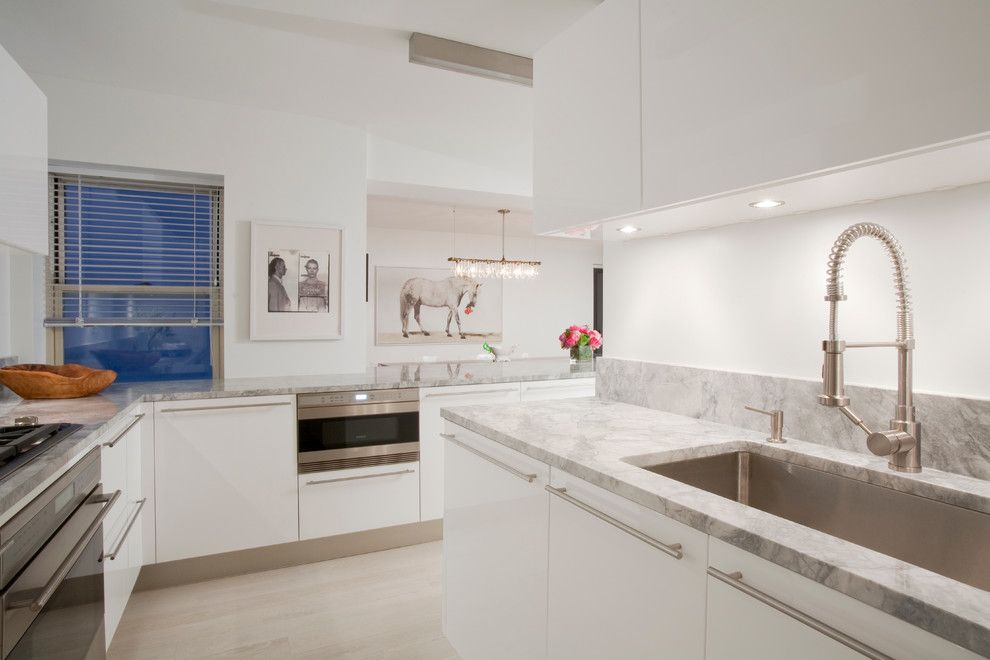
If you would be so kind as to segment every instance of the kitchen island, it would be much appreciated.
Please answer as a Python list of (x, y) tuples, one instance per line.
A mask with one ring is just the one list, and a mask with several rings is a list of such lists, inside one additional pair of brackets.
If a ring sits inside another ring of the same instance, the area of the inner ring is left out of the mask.
[[(647, 470), (649, 466), (738, 451), (767, 456), (965, 508), (985, 516), (990, 510), (990, 482), (933, 470), (908, 475), (887, 470), (886, 460), (790, 439), (785, 445), (766, 444), (766, 434), (619, 403), (591, 399), (443, 409), (448, 438), (447, 507), (444, 518), (446, 635), (466, 660), (495, 656), (507, 650), (515, 657), (593, 657), (610, 649), (614, 657), (639, 657), (646, 647), (669, 649), (669, 657), (793, 657), (799, 648), (802, 657), (978, 657), (990, 654), (990, 592)], [(518, 615), (520, 635), (487, 638), (485, 630), (497, 632)], [(499, 549), (500, 557), (487, 557), (488, 547)]]

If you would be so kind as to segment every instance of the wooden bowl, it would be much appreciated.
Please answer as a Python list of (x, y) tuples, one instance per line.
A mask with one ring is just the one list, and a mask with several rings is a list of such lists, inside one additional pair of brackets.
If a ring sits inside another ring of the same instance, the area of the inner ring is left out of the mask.
[(62, 399), (86, 397), (100, 392), (114, 382), (117, 376), (115, 371), (94, 369), (78, 364), (54, 365), (30, 364), (21, 364), (0, 368), (0, 382), (18, 395), (25, 399)]

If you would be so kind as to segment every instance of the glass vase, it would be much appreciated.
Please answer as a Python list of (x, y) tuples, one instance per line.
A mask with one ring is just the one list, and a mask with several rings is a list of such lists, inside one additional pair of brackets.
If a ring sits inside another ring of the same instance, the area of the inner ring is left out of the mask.
[(593, 350), (590, 345), (584, 345), (582, 346), (575, 346), (570, 348), (570, 359), (577, 361), (587, 361), (593, 359)]

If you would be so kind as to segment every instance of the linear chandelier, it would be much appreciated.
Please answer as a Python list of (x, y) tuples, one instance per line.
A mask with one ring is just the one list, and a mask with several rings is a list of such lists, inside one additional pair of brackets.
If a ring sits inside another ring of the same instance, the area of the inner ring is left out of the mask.
[(541, 261), (506, 260), (505, 256), (505, 216), (511, 211), (508, 209), (498, 209), (502, 217), (502, 259), (448, 257), (448, 261), (453, 263), (453, 273), (457, 276), (477, 278), (515, 279), (531, 279), (539, 275)]

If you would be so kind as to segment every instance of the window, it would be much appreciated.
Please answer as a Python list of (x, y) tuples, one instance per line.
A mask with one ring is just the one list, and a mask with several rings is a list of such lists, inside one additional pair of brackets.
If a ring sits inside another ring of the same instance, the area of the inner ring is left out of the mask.
[(85, 175), (52, 173), (50, 177), (50, 246), (46, 327), (50, 327), (51, 348), (54, 360), (116, 370), (120, 381), (208, 378), (221, 373), (222, 317), (222, 187), (206, 185), (176, 184)]

